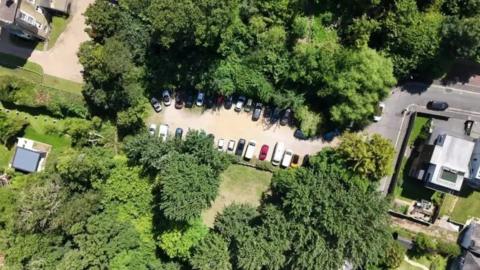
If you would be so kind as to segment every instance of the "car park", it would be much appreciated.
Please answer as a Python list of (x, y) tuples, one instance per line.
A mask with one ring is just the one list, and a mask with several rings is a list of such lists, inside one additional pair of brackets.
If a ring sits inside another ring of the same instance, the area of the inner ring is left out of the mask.
[(272, 113), (270, 119), (270, 123), (273, 124), (280, 120), (281, 114), (281, 109), (277, 107), (276, 106)]
[(288, 108), (284, 111), (280, 121), (280, 125), (284, 126), (290, 123), (291, 120), (292, 110)]
[(238, 97), (234, 110), (237, 112), (240, 112), (242, 109), (246, 100), (247, 99), (243, 96), (239, 96), (241, 97)]
[(232, 153), (234, 152), (235, 146), (235, 142), (234, 140), (230, 140), (228, 143), (227, 148), (227, 152)]
[(263, 144), (265, 145), (262, 145), (259, 156), (259, 160), (263, 161), (264, 160), (266, 159), (268, 153), (269, 147), (270, 146)]
[(290, 167), (292, 160), (293, 155), (293, 151), (289, 149), (287, 149), (284, 154), (281, 164), (281, 167), (286, 168)]
[(217, 148), (219, 151), (223, 151), (224, 146), (225, 142), (224, 139), (219, 139), (218, 141)]
[(285, 150), (285, 146), (283, 143), (279, 142), (277, 142), (275, 146), (274, 151), (272, 155), (272, 159), (271, 161), (274, 166), (278, 166), (282, 160), (283, 155)]
[(252, 109), (253, 104), (253, 100), (252, 99), (248, 99), (246, 103), (245, 104), (244, 111), (246, 112), (250, 112)]
[(240, 156), (242, 156), (244, 148), (245, 148), (246, 141), (244, 139), (240, 139), (238, 142), (235, 152), (235, 155)]
[(228, 96), (225, 100), (224, 104), (224, 108), (228, 110), (232, 108), (233, 104), (233, 98), (232, 96)]
[(175, 108), (178, 109), (182, 109), (184, 105), (184, 94), (182, 93), (177, 93), (175, 96)]
[(186, 98), (185, 103), (185, 107), (187, 108), (191, 108), (193, 107), (194, 99), (193, 95), (188, 95)]
[(183, 129), (181, 128), (177, 128), (175, 131), (175, 138), (178, 139), (182, 139), (183, 131)]
[(199, 92), (196, 99), (196, 104), (198, 107), (202, 107), (204, 103), (205, 95), (203, 92)]
[(431, 110), (442, 111), (446, 110), (449, 106), (447, 102), (439, 101), (429, 101), (427, 104), (427, 108)]
[(300, 156), (298, 154), (294, 154), (292, 158), (291, 165), (292, 168), (298, 168), (299, 166), (299, 162)]
[(159, 128), (159, 136), (164, 143), (166, 141), (168, 136), (168, 132), (169, 126), (166, 124), (161, 124)]
[(171, 104), (171, 98), (170, 94), (168, 90), (164, 90), (162, 94), (162, 99), (165, 106), (170, 106)]
[(301, 129), (296, 129), (294, 133), (294, 137), (301, 140), (308, 140), (308, 136), (305, 135)]
[(161, 111), (162, 109), (161, 103), (154, 97), (150, 99), (152, 100), (150, 101), (152, 106), (157, 113)]
[(376, 122), (380, 121), (382, 119), (382, 115), (385, 108), (385, 104), (383, 103), (379, 103), (376, 109), (375, 116), (374, 114), (373, 120)]
[(150, 124), (148, 131), (150, 135), (150, 136), (154, 136), (156, 132), (157, 128), (156, 124)]
[(256, 147), (256, 142), (252, 140), (251, 142), (250, 140), (247, 146), (244, 158), (246, 160), (251, 160), (253, 157)]
[(260, 117), (262, 112), (262, 105), (261, 103), (257, 103), (254, 108), (252, 116), (252, 120), (255, 121), (259, 120)]

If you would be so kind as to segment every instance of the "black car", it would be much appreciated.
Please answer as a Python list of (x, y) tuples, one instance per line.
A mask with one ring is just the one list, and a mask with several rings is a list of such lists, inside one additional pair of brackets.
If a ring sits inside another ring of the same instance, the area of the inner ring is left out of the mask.
[(297, 129), (296, 129), (294, 133), (294, 137), (301, 140), (308, 140), (308, 136), (305, 135), (302, 131), (303, 130)]
[(235, 155), (240, 156), (242, 156), (243, 152), (246, 142), (244, 139), (240, 139), (237, 144), (236, 150), (235, 151)]
[(427, 108), (431, 110), (443, 111), (447, 109), (449, 106), (447, 102), (439, 101), (431, 101), (427, 103)]
[(208, 95), (205, 99), (205, 107), (208, 109), (212, 109), (214, 107), (215, 103), (215, 99), (213, 97), (209, 96)]
[(257, 103), (254, 108), (252, 116), (252, 120), (255, 121), (259, 120), (260, 117), (262, 112), (262, 105), (261, 103)]
[(309, 166), (309, 159), (310, 159), (309, 155), (305, 155), (303, 159), (302, 166), (307, 167), (305, 166)]
[(281, 114), (281, 109), (277, 107), (276, 106), (272, 113), (270, 119), (270, 123), (273, 124), (280, 120)]
[(224, 104), (224, 108), (228, 110), (232, 108), (233, 104), (233, 97), (231, 96), (229, 96), (225, 98)]
[(271, 106), (266, 106), (264, 110), (263, 116), (265, 117), (263, 118), (270, 118), (272, 113), (272, 109), (273, 110)]
[(184, 97), (183, 93), (177, 93), (175, 97), (175, 108), (178, 109), (182, 109), (184, 105)]
[(175, 132), (175, 138), (177, 139), (181, 139), (183, 134), (183, 129), (181, 128), (177, 128)]
[(292, 114), (292, 110), (290, 109), (286, 109), (284, 112), (282, 117), (280, 121), (280, 125), (284, 126), (288, 124), (289, 123), (290, 123), (291, 116)]
[(193, 106), (194, 101), (194, 97), (192, 95), (188, 95), (186, 98), (185, 103), (185, 107), (188, 108), (192, 108)]

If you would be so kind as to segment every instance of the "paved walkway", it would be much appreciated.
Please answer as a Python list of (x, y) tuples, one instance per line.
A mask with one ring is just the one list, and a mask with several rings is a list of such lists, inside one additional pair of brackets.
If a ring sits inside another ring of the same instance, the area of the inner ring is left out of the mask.
[(72, 8), (71, 20), (62, 34), (61, 34), (53, 48), (47, 51), (41, 51), (20, 47), (12, 44), (8, 37), (8, 34), (5, 30), (0, 37), (0, 52), (12, 54), (39, 64), (42, 66), (45, 73), (51, 75), (78, 82), (82, 82), (82, 67), (78, 60), (77, 53), (81, 43), (89, 39), (84, 30), (86, 28), (85, 19), (83, 15), (88, 5), (94, 2), (94, 0), (74, 0)]

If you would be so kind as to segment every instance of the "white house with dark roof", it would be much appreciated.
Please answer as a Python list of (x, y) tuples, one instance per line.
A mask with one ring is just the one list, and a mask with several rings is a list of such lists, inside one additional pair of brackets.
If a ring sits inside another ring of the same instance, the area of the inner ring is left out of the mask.
[(18, 171), (29, 173), (39, 172), (44, 170), (47, 157), (52, 146), (45, 144), (28, 139), (24, 138), (18, 138), (17, 146), (16, 146), (14, 155), (11, 162), (10, 167)]

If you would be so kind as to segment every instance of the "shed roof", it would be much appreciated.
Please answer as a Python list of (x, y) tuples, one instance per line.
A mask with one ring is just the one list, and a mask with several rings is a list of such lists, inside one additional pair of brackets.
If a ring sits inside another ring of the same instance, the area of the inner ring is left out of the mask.
[(25, 172), (36, 172), (38, 168), (39, 163), (42, 157), (42, 153), (36, 152), (25, 148), (19, 147), (17, 147), (15, 153), (12, 164), (12, 167), (18, 170)]

